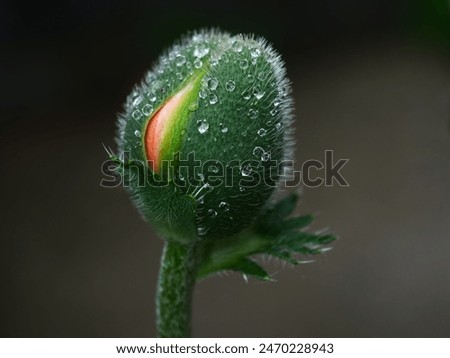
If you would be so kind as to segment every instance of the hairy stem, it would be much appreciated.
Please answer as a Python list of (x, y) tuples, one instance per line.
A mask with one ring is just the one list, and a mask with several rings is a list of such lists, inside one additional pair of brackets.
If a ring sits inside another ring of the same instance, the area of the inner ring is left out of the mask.
[(195, 254), (196, 249), (195, 245), (184, 245), (180, 243), (172, 241), (166, 241), (162, 257), (156, 299), (157, 325), (158, 335), (161, 337), (190, 337), (191, 304), (197, 269)]

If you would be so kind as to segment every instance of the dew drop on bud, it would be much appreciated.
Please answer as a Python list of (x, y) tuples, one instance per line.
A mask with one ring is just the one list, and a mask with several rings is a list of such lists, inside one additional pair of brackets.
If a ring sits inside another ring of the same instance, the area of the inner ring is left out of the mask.
[(263, 154), (262, 152), (261, 159), (263, 162), (267, 162), (270, 158), (270, 153), (266, 152), (264, 152)]
[(150, 102), (155, 102), (156, 100), (156, 95), (152, 92), (148, 92), (147, 96)]
[(198, 69), (202, 67), (203, 64), (202, 61), (198, 58), (194, 60), (194, 67)]
[(241, 42), (237, 41), (236, 41), (232, 44), (232, 48), (235, 52), (239, 53), (242, 52), (243, 46)]
[(212, 104), (216, 104), (218, 102), (218, 98), (217, 95), (213, 94), (210, 94), (209, 99), (209, 103)]
[(258, 73), (257, 77), (260, 81), (264, 81), (266, 79), (267, 75), (265, 72), (262, 71)]
[(149, 104), (146, 104), (142, 109), (142, 113), (147, 116), (153, 111), (153, 107)]
[(216, 217), (217, 216), (217, 212), (215, 210), (211, 209), (209, 209), (208, 212), (208, 216), (212, 218)]
[(225, 85), (227, 91), (230, 92), (234, 91), (234, 90), (236, 86), (235, 87), (235, 82), (231, 80), (229, 80), (228, 82), (227, 80), (226, 87)]
[(134, 98), (133, 103), (132, 102), (133, 107), (138, 107), (141, 102), (143, 101), (143, 97), (139, 95), (138, 96)]
[(176, 58), (176, 64), (179, 68), (180, 67), (186, 63), (186, 59), (185, 56), (181, 55), (177, 55)]
[(197, 121), (197, 127), (200, 134), (203, 134), (208, 131), (209, 127), (209, 123), (204, 119), (202, 120)]
[(220, 201), (219, 208), (222, 209), (223, 211), (227, 211), (225, 212), (229, 211), (230, 207), (230, 205), (226, 202), (222, 201), (221, 203)]
[(136, 110), (132, 112), (132, 118), (136, 120), (139, 120), (142, 116), (142, 115), (141, 111), (137, 110)]
[(265, 91), (262, 90), (259, 86), (255, 86), (253, 92), (254, 95), (257, 100), (259, 100), (265, 95)]
[(199, 58), (198, 59), (202, 58), (208, 54), (210, 50), (209, 49), (206, 45), (202, 44), (200, 44), (196, 46), (193, 53), (195, 57)]
[(219, 123), (219, 127), (220, 127), (222, 133), (224, 133), (228, 132), (228, 128), (224, 126), (224, 125), (223, 123)]
[(254, 119), (256, 119), (258, 116), (258, 110), (252, 109), (250, 109), (248, 113), (249, 118)]
[(245, 100), (249, 100), (251, 97), (251, 93), (249, 89), (247, 89), (242, 92), (242, 96)]
[(208, 80), (207, 84), (209, 89), (213, 91), (218, 87), (218, 83), (219, 83), (218, 79), (214, 77), (212, 77)]
[(260, 156), (264, 153), (264, 149), (262, 147), (256, 146), (253, 150), (253, 155), (257, 157), (262, 157)]
[(239, 65), (242, 70), (244, 70), (248, 68), (248, 61), (245, 59), (244, 59), (240, 61)]
[(252, 57), (255, 58), (259, 57), (261, 53), (261, 50), (257, 48), (253, 49), (252, 48), (251, 53), (250, 51)]
[(207, 97), (208, 93), (209, 92), (205, 89), (201, 89), (199, 92), (199, 97), (203, 99), (205, 99)]
[(252, 172), (252, 167), (249, 165), (247, 165), (243, 168), (242, 168), (241, 172), (242, 176), (250, 176), (250, 175)]
[(262, 128), (260, 128), (257, 133), (260, 137), (261, 135), (261, 137), (266, 135), (267, 131), (266, 129)]
[(210, 165), (212, 166), (209, 166), (208, 170), (212, 172), (213, 173), (217, 174), (219, 172), (219, 168), (215, 165)]

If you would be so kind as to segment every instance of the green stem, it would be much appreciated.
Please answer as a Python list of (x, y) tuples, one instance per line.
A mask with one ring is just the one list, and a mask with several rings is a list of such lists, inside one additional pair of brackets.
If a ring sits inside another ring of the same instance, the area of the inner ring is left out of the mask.
[(184, 245), (180, 243), (172, 241), (166, 241), (162, 257), (156, 299), (157, 325), (158, 335), (161, 337), (190, 337), (191, 305), (193, 290), (195, 283), (197, 267), (195, 256), (196, 249), (194, 245)]

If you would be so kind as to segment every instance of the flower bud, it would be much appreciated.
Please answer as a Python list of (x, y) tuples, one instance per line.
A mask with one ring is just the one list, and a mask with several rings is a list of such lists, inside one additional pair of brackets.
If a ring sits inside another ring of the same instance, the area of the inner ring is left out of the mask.
[(283, 175), (283, 161), (292, 159), (292, 141), (291, 136), (292, 102), (289, 83), (285, 76), (285, 69), (280, 57), (265, 40), (240, 35), (234, 36), (213, 31), (196, 33), (183, 39), (163, 54), (141, 84), (136, 87), (126, 101), (124, 114), (118, 117), (118, 137), (119, 151), (125, 160), (124, 176), (129, 178), (129, 188), (134, 201), (145, 217), (167, 238), (184, 242), (230, 236), (250, 226), (265, 207)]

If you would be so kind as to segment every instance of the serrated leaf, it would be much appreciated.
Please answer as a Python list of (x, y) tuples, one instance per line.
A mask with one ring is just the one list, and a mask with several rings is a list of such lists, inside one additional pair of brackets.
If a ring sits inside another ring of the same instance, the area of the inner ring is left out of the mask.
[(298, 265), (298, 260), (294, 259), (290, 253), (286, 251), (276, 252), (278, 251), (272, 251), (267, 253), (281, 260), (289, 263), (293, 265)]
[(242, 273), (246, 275), (250, 275), (261, 280), (263, 280), (267, 281), (271, 279), (269, 274), (260, 266), (257, 263), (250, 259), (246, 258), (242, 258), (242, 259), (230, 266), (228, 269)]
[(292, 213), (294, 210), (296, 206), (298, 199), (298, 195), (295, 193), (288, 196), (277, 203), (274, 207), (274, 212), (280, 217), (285, 217)]
[(289, 219), (285, 221), (282, 225), (284, 230), (299, 229), (301, 229), (305, 227), (313, 222), (314, 218), (312, 215), (303, 215), (305, 216), (301, 216), (294, 218)]
[(324, 236), (319, 236), (317, 240), (318, 243), (323, 245), (326, 244), (330, 243), (335, 240), (336, 240), (336, 237), (332, 235), (322, 235)]
[(295, 249), (296, 252), (304, 254), (313, 255), (319, 254), (323, 252), (322, 251), (320, 248), (312, 248), (305, 246), (298, 248)]

